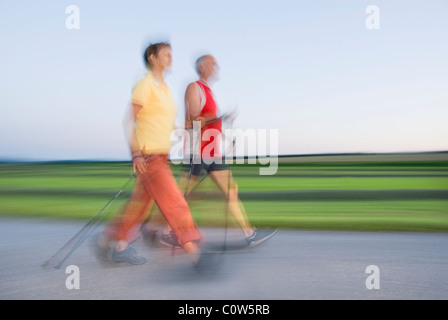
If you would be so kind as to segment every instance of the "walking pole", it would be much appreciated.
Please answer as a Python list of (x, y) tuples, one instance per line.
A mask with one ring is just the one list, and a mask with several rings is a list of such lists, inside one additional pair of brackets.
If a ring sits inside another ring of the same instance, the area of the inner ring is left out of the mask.
[[(65, 261), (75, 252), (88, 237), (94, 229), (95, 225), (100, 221), (100, 216), (110, 205), (123, 191), (126, 186), (130, 183), (134, 176), (132, 175), (117, 193), (111, 197), (109, 201), (93, 216), (81, 230), (77, 233), (60, 249), (50, 258), (41, 266), (46, 267), (55, 262), (55, 260), (60, 260), (55, 267), (56, 269), (60, 269)], [(75, 243), (68, 252), (62, 259), (58, 259), (59, 255), (70, 246), (74, 241)]]
[[(191, 141), (193, 150), (190, 149), (191, 152), (192, 150), (192, 154), (189, 154), (190, 161), (189, 162), (190, 167), (189, 170), (186, 184), (184, 192), (184, 196), (186, 200), (188, 196), (188, 190), (192, 172), (193, 168), (193, 163), (196, 158), (199, 150), (200, 153), (201, 135), (201, 129), (199, 129), (199, 134), (198, 141), (195, 141), (195, 137), (194, 133), (195, 131), (193, 129), (193, 141)], [(201, 160), (201, 156), (200, 154), (200, 158)]]
[[(226, 208), (225, 227), (224, 242), (223, 249), (224, 253), (227, 249), (227, 236), (228, 222), (228, 218), (230, 209), (229, 207), (230, 195), (230, 191), (231, 171), (229, 166), (228, 175), (228, 186), (226, 198)], [(235, 137), (233, 137), (232, 142), (231, 156), (232, 162), (232, 164), (234, 160), (235, 148)], [(233, 127), (233, 123), (234, 119), (233, 117), (229, 117), (230, 127)]]
[(184, 192), (184, 196), (186, 200), (188, 196), (188, 190), (191, 177), (193, 166), (193, 158), (190, 158), (190, 167), (188, 173), (186, 184)]

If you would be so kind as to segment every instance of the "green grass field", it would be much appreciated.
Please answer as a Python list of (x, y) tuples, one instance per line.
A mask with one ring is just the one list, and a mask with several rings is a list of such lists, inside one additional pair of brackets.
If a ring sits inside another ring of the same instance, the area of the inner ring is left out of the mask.
[[(272, 176), (259, 176), (257, 165), (233, 165), (232, 170), (244, 207), (251, 222), (259, 227), (272, 227), (321, 230), (443, 232), (448, 232), (448, 161), (408, 161), (405, 157), (399, 161), (340, 161), (336, 162), (288, 161), (280, 164), (277, 174)], [(131, 174), (131, 164), (123, 162), (81, 163), (43, 163), (0, 164), (0, 215), (88, 219), (98, 212), (115, 193), (120, 190)], [(225, 222), (225, 204), (212, 182), (207, 178), (198, 189), (201, 200), (194, 200), (190, 202), (192, 212), (199, 226), (222, 226)], [(125, 203), (132, 189), (132, 181), (120, 197), (103, 213), (110, 217)], [(178, 177), (179, 166), (173, 166), (173, 174)], [(232, 217), (229, 221), (231, 226), (236, 226)]]

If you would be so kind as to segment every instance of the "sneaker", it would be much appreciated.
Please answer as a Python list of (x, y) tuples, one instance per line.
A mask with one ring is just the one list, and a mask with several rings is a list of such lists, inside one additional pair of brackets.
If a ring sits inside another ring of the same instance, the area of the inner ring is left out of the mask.
[(245, 239), (249, 247), (253, 247), (258, 245), (272, 237), (278, 230), (278, 229), (273, 230), (271, 229), (255, 229), (253, 234)]
[(174, 232), (172, 231), (171, 231), (167, 234), (163, 233), (160, 240), (160, 243), (167, 246), (174, 247), (180, 247), (179, 242), (178, 244), (178, 239)]
[(146, 263), (147, 259), (141, 256), (139, 256), (134, 248), (128, 246), (125, 250), (121, 251), (114, 250), (112, 254), (112, 261), (115, 262), (126, 262), (130, 264), (136, 265), (140, 265)]

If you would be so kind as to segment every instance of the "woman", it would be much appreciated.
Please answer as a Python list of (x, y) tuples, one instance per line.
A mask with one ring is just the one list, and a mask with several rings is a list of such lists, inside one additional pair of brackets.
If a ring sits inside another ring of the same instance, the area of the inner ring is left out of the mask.
[(196, 227), (187, 203), (173, 176), (168, 163), (168, 156), (171, 145), (170, 136), (173, 129), (177, 110), (172, 94), (164, 79), (164, 73), (171, 65), (172, 58), (171, 47), (169, 43), (162, 42), (150, 45), (145, 51), (144, 60), (148, 70), (147, 75), (137, 82), (132, 91), (132, 106), (131, 115), (132, 123), (130, 143), (134, 171), (138, 175), (131, 198), (120, 218), (111, 223), (104, 233), (107, 237), (105, 241), (98, 243), (103, 247), (113, 239), (117, 242), (112, 254), (112, 260), (116, 262), (126, 262), (132, 264), (142, 264), (146, 262), (145, 258), (141, 256), (129, 245), (135, 238), (137, 228), (146, 218), (150, 207), (154, 201), (178, 238), (180, 244), (191, 257), (196, 266), (200, 257), (197, 242), (202, 237)]

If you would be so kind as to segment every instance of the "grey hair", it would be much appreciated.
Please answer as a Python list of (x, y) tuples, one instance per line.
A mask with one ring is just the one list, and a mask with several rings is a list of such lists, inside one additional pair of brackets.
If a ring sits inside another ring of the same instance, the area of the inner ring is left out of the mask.
[(199, 57), (196, 61), (195, 65), (195, 69), (198, 75), (201, 76), (200, 68), (201, 66), (204, 62), (207, 57), (212, 57), (212, 55), (208, 54), (207, 54)]

